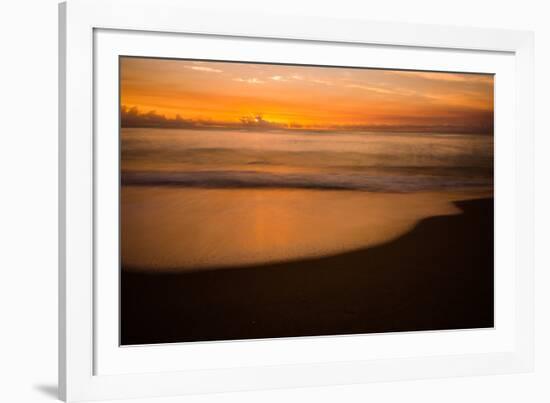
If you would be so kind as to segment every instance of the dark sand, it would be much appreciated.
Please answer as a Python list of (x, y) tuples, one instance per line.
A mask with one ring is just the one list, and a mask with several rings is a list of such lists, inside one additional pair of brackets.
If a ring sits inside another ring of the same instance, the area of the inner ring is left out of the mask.
[(494, 327), (493, 253), (493, 199), (456, 202), (464, 214), (428, 218), (419, 222), (410, 232), (391, 242), (379, 246), (333, 256), (270, 265), (191, 272), (155, 274), (122, 269), (121, 278), (121, 345), (139, 344), (346, 334), (405, 331), (478, 328)]

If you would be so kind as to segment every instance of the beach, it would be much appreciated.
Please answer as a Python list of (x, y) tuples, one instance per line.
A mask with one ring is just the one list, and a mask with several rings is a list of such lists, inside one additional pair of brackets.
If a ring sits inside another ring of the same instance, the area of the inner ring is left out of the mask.
[(430, 216), (459, 214), (461, 210), (452, 201), (479, 197), (490, 193), (482, 190), (396, 193), (338, 190), (237, 188), (229, 189), (201, 189), (168, 186), (162, 187), (127, 186), (122, 189), (121, 240), (122, 264), (127, 270), (150, 271), (181, 271), (214, 270), (296, 260), (333, 255), (377, 245), (394, 239), (409, 231), (419, 221)]
[(121, 265), (130, 271), (190, 271), (259, 265), (333, 255), (374, 246), (394, 239), (411, 230), (418, 221), (428, 217), (461, 213), (452, 201), (492, 196), (492, 138), (487, 136), (410, 133), (347, 133), (265, 132), (254, 130), (124, 129), (121, 133), (122, 148), (120, 205), (121, 209)]
[(457, 211), (423, 218), (404, 229), (404, 233), (387, 241), (339, 253), (278, 262), (196, 270), (144, 270), (124, 264), (121, 271), (121, 345), (180, 342), (268, 338), (408, 331), (483, 328), (494, 326), (493, 253), (493, 198), (486, 197), (454, 202)]
[(120, 156), (119, 207), (120, 317), (121, 345), (129, 345), (456, 329), (489, 328), (493, 326), (494, 75), (488, 74), (230, 62), (132, 57), (120, 57)]

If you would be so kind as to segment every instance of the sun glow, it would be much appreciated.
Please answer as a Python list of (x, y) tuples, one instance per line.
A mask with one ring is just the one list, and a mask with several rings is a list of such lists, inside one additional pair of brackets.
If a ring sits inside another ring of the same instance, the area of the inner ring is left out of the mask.
[[(493, 133), (493, 75), (487, 75), (347, 68), (336, 68), (217, 62), (206, 62), (122, 57), (121, 62), (121, 106), (133, 112), (130, 126), (155, 120), (157, 125), (173, 126), (185, 121), (187, 125), (227, 127), (250, 125), (265, 129), (272, 128), (327, 130), (364, 130), (370, 128), (393, 130), (409, 130), (441, 132)], [(123, 112), (123, 125), (128, 121)]]

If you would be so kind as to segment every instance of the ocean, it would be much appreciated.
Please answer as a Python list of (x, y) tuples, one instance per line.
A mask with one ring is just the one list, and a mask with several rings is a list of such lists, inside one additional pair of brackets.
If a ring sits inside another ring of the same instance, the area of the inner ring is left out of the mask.
[(236, 267), (334, 254), (387, 242), (410, 230), (420, 220), (430, 216), (461, 213), (451, 201), (492, 195), (493, 179), (493, 136), (462, 134), (311, 132), (297, 131), (263, 132), (230, 130), (125, 128), (121, 132), (121, 236), (122, 266), (128, 270), (198, 270)]

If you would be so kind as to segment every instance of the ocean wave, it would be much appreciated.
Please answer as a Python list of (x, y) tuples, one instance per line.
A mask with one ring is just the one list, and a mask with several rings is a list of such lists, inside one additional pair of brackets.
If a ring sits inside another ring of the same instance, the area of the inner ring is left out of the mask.
[(309, 189), (342, 190), (358, 190), (376, 192), (407, 192), (493, 186), (492, 178), (473, 178), (421, 175), (370, 175), (362, 173), (280, 173), (249, 171), (198, 171), (176, 172), (144, 172), (128, 171), (122, 173), (121, 180), (122, 185), (129, 186), (162, 186), (208, 188), (286, 188)]

